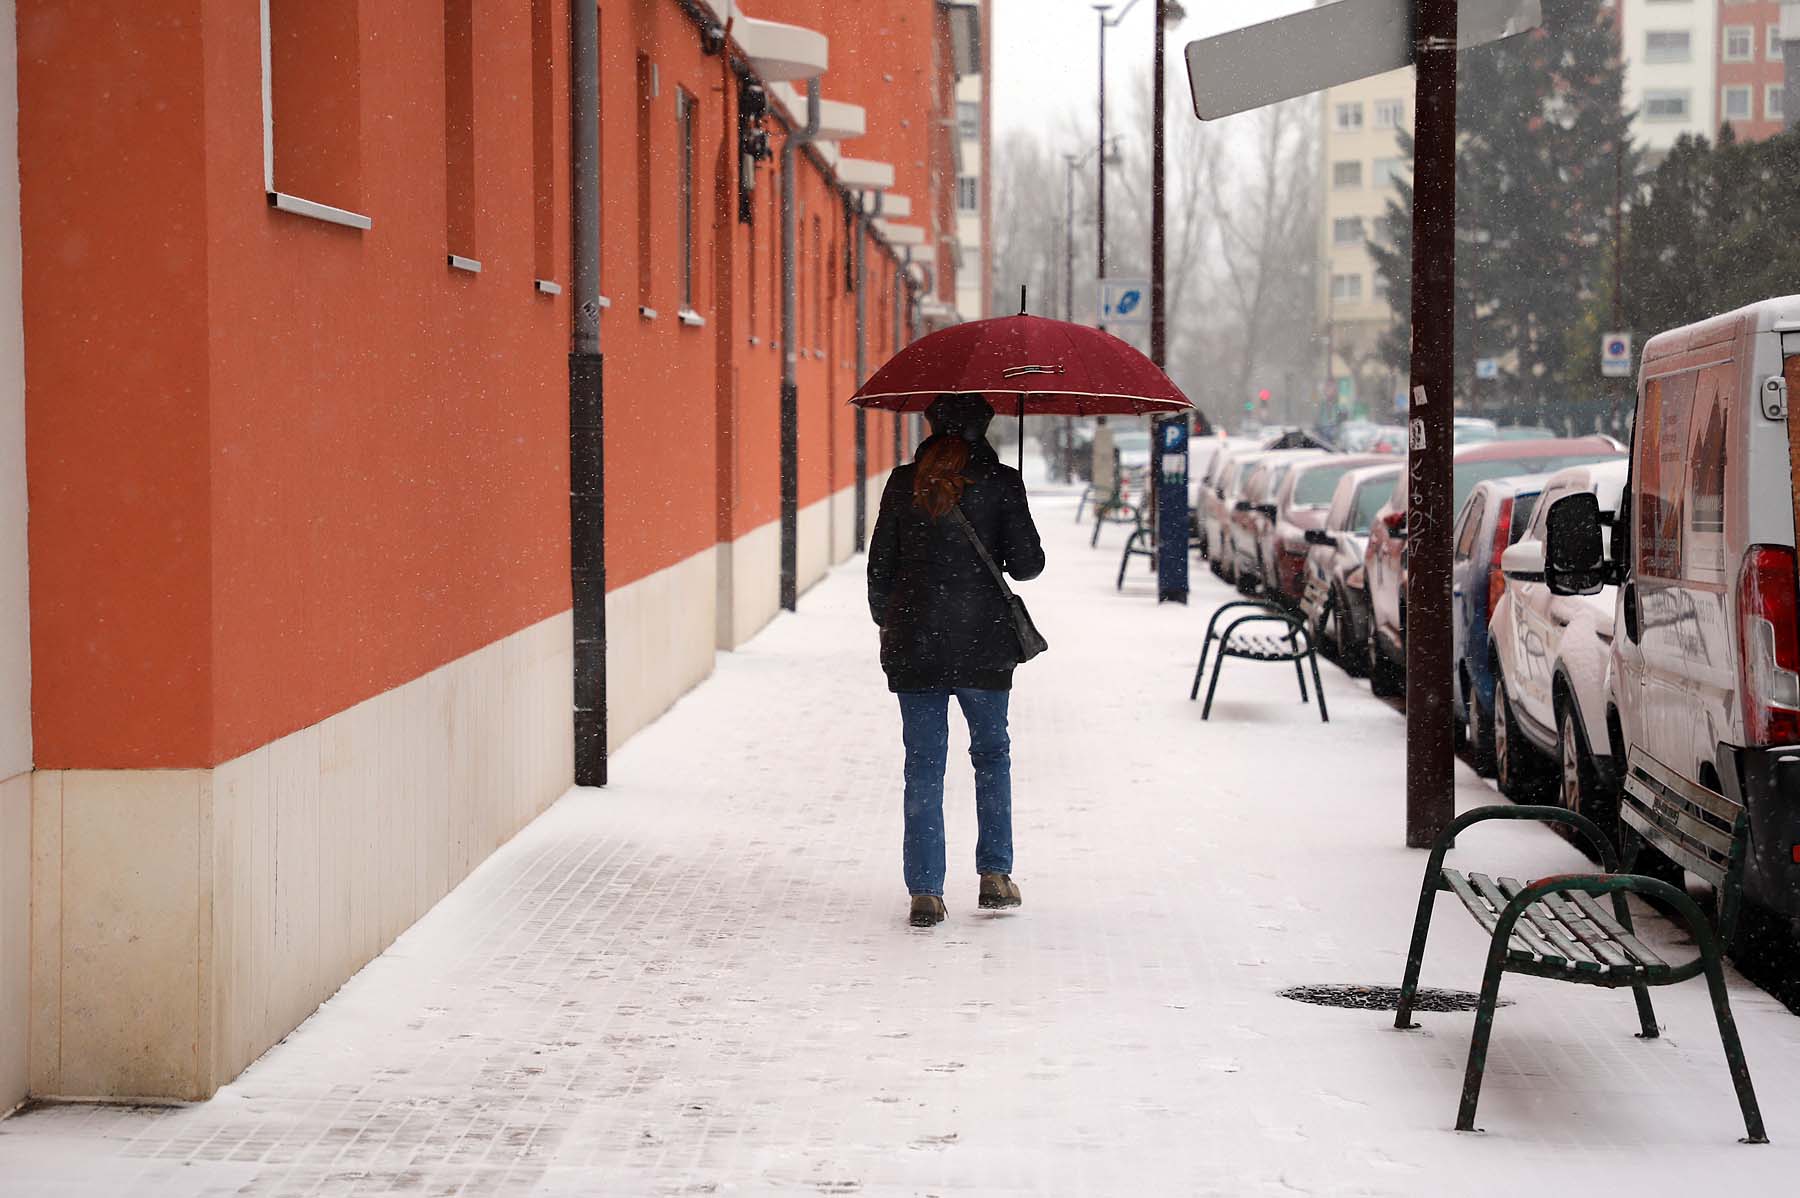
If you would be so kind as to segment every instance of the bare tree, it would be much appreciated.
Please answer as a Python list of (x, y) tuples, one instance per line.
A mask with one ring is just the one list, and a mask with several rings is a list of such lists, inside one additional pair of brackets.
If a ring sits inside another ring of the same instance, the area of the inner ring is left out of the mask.
[(1311, 331), (1315, 300), (1316, 244), (1316, 101), (1302, 100), (1261, 109), (1247, 119), (1254, 133), (1242, 168), (1213, 172), (1212, 200), (1220, 231), (1221, 303), (1234, 325), (1235, 352), (1227, 373), (1235, 397), (1246, 398), (1255, 378), (1311, 377), (1312, 346), (1305, 336), (1277, 337), (1278, 328)]

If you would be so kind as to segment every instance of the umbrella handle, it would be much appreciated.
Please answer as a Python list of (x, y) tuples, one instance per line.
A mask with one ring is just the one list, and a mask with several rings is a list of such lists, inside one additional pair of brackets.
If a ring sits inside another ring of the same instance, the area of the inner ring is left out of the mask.
[(1023, 454), (1025, 435), (1024, 417), (1025, 413), (1025, 393), (1019, 393), (1018, 408), (1019, 430), (1018, 468), (1022, 476), (1023, 466)]

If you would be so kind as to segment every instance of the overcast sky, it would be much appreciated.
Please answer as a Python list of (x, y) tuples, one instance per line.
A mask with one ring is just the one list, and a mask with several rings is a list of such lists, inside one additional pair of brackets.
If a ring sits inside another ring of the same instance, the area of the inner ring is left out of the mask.
[[(995, 137), (1017, 127), (1050, 135), (1070, 126), (1077, 117), (1091, 124), (1097, 96), (1098, 21), (1091, 0), (994, 0), (993, 69)], [(1166, 35), (1170, 119), (1193, 119), (1181, 51), (1189, 41), (1279, 16), (1309, 6), (1311, 0), (1182, 0), (1189, 15)], [(1138, 0), (1119, 25), (1107, 34), (1109, 124), (1133, 81), (1148, 73), (1152, 63), (1155, 0)], [(1111, 9), (1116, 14), (1128, 0), (1116, 0)]]

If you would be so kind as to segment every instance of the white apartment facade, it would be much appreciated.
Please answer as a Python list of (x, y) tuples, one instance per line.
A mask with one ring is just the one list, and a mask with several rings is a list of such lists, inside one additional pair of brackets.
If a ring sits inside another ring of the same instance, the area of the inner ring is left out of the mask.
[(1327, 346), (1327, 376), (1320, 384), (1347, 406), (1355, 406), (1378, 420), (1391, 410), (1404, 386), (1379, 358), (1377, 343), (1393, 322), (1393, 313), (1366, 242), (1371, 238), (1386, 240), (1386, 207), (1395, 194), (1394, 181), (1410, 172), (1397, 140), (1400, 132), (1411, 128), (1414, 87), (1412, 70), (1406, 69), (1330, 89), (1323, 96), (1320, 175), (1319, 310), (1323, 318), (1322, 336)]
[(956, 85), (956, 192), (954, 204), (956, 248), (961, 260), (957, 274), (956, 309), (964, 321), (985, 317), (990, 284), (985, 268), (983, 211), (986, 187), (983, 127), (985, 122), (985, 77), (978, 74), (961, 77)]
[(1684, 133), (1712, 137), (1719, 128), (1719, 101), (1715, 85), (1720, 0), (1618, 0), (1624, 71), (1623, 103), (1627, 110), (1636, 112), (1632, 135), (1652, 167)]

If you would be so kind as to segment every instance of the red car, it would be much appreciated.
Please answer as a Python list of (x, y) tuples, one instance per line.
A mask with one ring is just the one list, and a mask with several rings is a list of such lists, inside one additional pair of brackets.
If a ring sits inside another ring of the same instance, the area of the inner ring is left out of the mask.
[(1373, 454), (1357, 456), (1335, 454), (1296, 463), (1282, 478), (1271, 502), (1264, 503), (1264, 520), (1258, 526), (1261, 578), (1265, 588), (1273, 597), (1298, 606), (1306, 586), (1305, 565), (1311, 547), (1306, 540), (1306, 531), (1322, 527), (1339, 480), (1349, 471), (1363, 466), (1392, 463), (1393, 457)]
[[(1408, 473), (1402, 470), (1392, 497), (1373, 521), (1366, 553), (1365, 578), (1371, 615), (1370, 658), (1371, 687), (1377, 695), (1396, 696), (1404, 690), (1406, 557)], [(1526, 474), (1548, 473), (1568, 467), (1624, 457), (1617, 443), (1602, 435), (1576, 438), (1486, 442), (1465, 445), (1453, 450), (1453, 495), (1445, 520), (1453, 520), (1476, 485), (1483, 480)]]

